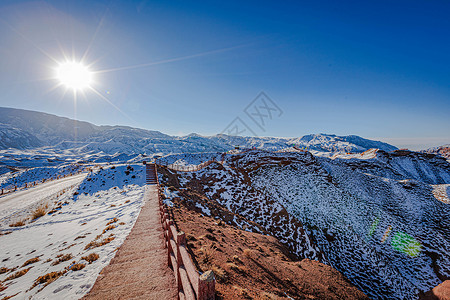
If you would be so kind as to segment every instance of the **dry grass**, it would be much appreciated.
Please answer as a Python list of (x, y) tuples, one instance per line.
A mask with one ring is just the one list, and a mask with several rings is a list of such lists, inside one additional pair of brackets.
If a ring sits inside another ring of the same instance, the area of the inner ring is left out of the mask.
[(116, 218), (111, 219), (106, 225), (107, 225), (107, 226), (112, 224), (118, 221), (118, 219)]
[(59, 272), (51, 272), (37, 278), (34, 283), (32, 287), (32, 288), (40, 284), (44, 284), (44, 287), (51, 283), (57, 279), (61, 276), (65, 274), (66, 271), (63, 271)]
[(247, 249), (249, 248), (245, 249), (244, 248), (243, 255), (248, 258), (251, 256), (251, 249)]
[(96, 238), (96, 239), (90, 242), (85, 246), (84, 250), (87, 250), (102, 246), (109, 243), (115, 239), (115, 237), (111, 235), (110, 237), (104, 238), (100, 241)]
[(9, 225), (9, 227), (20, 227), (25, 225), (25, 223), (26, 219), (22, 220), (16, 222)]
[(274, 300), (283, 299), (285, 298), (280, 298), (280, 297), (272, 293), (267, 292), (263, 292), (261, 295), (261, 299), (266, 300)]
[(108, 226), (103, 230), (102, 234), (103, 234), (108, 231), (111, 230), (112, 230), (117, 227), (114, 225), (110, 225)]
[(8, 287), (4, 286), (0, 281), (0, 292), (1, 292), (7, 288)]
[(10, 296), (6, 296), (1, 299), (2, 300), (7, 300), (12, 298), (19, 294), (20, 293), (16, 293), (16, 294)]
[(68, 261), (69, 260), (73, 258), (72, 254), (61, 254), (57, 256), (57, 260), (52, 263), (51, 265), (53, 266), (57, 265), (62, 262)]
[(236, 255), (233, 256), (233, 261), (239, 264), (243, 264), (242, 260)]
[(32, 267), (18, 271), (11, 275), (7, 277), (4, 281), (4, 282), (7, 281), (18, 278), (26, 274), (31, 268)]
[(244, 288), (237, 286), (233, 286), (233, 288), (237, 291), (239, 295), (243, 297), (243, 299), (253, 299), (249, 294), (247, 289), (245, 288)]
[(85, 266), (86, 265), (81, 263), (77, 263), (75, 264), (70, 267), (70, 270), (74, 271), (78, 271), (83, 269)]
[(228, 280), (228, 274), (225, 270), (218, 266), (214, 265), (211, 268), (211, 269), (214, 273), (215, 279), (216, 277), (217, 282), (222, 283), (226, 283)]
[(41, 260), (40, 259), (39, 257), (35, 257), (33, 258), (32, 258), (26, 261), (22, 266), (23, 267), (25, 267), (26, 266), (37, 262)]
[(99, 255), (96, 253), (91, 253), (87, 256), (82, 257), (82, 259), (86, 261), (90, 264), (95, 261), (99, 258)]
[(76, 245), (76, 243), (74, 243), (64, 248), (59, 250), (59, 252), (61, 252), (67, 250)]
[(45, 215), (47, 211), (48, 207), (48, 205), (41, 205), (33, 211), (31, 216), (32, 220), (35, 220)]
[(202, 254), (200, 260), (203, 265), (209, 266), (211, 265), (213, 256), (210, 250), (206, 248), (207, 249), (204, 248), (200, 249), (200, 251)]
[(239, 273), (240, 271), (241, 273), (241, 269), (236, 264), (232, 263), (226, 263), (226, 266), (230, 269), (234, 271)]

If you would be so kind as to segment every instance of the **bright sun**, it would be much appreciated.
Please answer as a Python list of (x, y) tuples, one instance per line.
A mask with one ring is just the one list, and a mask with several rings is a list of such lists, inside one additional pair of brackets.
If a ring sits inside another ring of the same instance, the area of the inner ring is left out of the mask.
[(56, 71), (56, 75), (60, 82), (68, 88), (74, 89), (74, 91), (78, 90), (82, 90), (90, 86), (92, 79), (92, 72), (86, 66), (81, 63), (69, 61), (59, 65)]

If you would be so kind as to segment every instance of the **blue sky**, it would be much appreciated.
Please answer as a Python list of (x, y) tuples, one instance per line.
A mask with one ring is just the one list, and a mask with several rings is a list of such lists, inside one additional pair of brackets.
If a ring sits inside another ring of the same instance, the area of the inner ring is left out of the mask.
[[(220, 134), (237, 116), (259, 136), (294, 137), (312, 133), (354, 134), (385, 141), (401, 147), (420, 149), (450, 142), (450, 2), (446, 1), (282, 1), (22, 1), (2, 0), (0, 4), (0, 106), (36, 110), (87, 121), (100, 125), (128, 125), (178, 135), (194, 132), (205, 135)], [(66, 92), (54, 77), (54, 67), (67, 56), (84, 61), (96, 74), (92, 86), (101, 96), (91, 91), (78, 93), (76, 103), (71, 92)], [(261, 91), (265, 92), (282, 111), (282, 115), (267, 121), (263, 130), (255, 125), (243, 111)]]

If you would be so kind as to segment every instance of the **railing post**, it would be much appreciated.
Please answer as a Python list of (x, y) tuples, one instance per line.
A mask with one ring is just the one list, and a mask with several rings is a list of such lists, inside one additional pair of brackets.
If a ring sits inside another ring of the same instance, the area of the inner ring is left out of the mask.
[(178, 266), (173, 266), (172, 264), (171, 257), (171, 253), (175, 253), (176, 250), (174, 249), (172, 249), (172, 245), (170, 241), (171, 239), (171, 233), (170, 226), (172, 222), (171, 220), (168, 221), (169, 225), (168, 227), (166, 221), (167, 232), (167, 236), (168, 254), (168, 264), (170, 267), (171, 265), (175, 272), (175, 268)]
[(215, 279), (213, 271), (209, 270), (202, 274), (199, 278), (199, 283), (198, 296), (197, 294), (198, 300), (208, 300), (215, 299)]
[(178, 247), (182, 245), (185, 245), (186, 238), (185, 237), (185, 233), (183, 232), (178, 232), (177, 237), (177, 245)]
[(182, 289), (182, 285), (180, 272), (180, 268), (183, 264), (180, 250), (180, 246), (185, 244), (185, 236), (184, 232), (179, 232), (177, 233), (176, 242), (176, 253), (173, 253), (176, 255), (177, 267), (176, 273), (177, 275), (178, 289), (179, 291)]

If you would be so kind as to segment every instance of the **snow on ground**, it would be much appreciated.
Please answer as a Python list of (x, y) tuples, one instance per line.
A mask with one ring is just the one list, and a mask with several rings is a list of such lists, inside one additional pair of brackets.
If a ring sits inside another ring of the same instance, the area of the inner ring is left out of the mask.
[(74, 186), (79, 184), (86, 176), (86, 173), (76, 175), (64, 178), (54, 181), (50, 181), (26, 190), (19, 191), (0, 197), (0, 226), (3, 227), (7, 226), (13, 222), (24, 219), (29, 213), (39, 205), (46, 205), (50, 204), (52, 200), (56, 200), (58, 195)]
[(376, 157), (378, 150), (379, 149), (370, 149), (366, 151), (361, 153), (348, 153), (338, 152), (334, 154), (329, 158), (334, 159), (339, 158), (342, 159), (364, 159), (362, 160), (372, 159), (376, 158)]
[(200, 164), (209, 160), (215, 159), (220, 160), (222, 153), (218, 152), (205, 152), (201, 153), (188, 153), (168, 155), (158, 159), (157, 163), (161, 165), (170, 165), (172, 164), (180, 166), (195, 166)]
[[(27, 220), (25, 226), (11, 227), (2, 224), (0, 228), (0, 298), (14, 295), (13, 299), (79, 299), (88, 292), (93, 285), (100, 271), (108, 264), (130, 231), (136, 220), (144, 201), (145, 182), (143, 165), (118, 165), (94, 170), (78, 185), (74, 186), (56, 199), (51, 212), (33, 221)], [(45, 189), (37, 187), (27, 191), (30, 199), (43, 196)], [(2, 290), (1, 285), (7, 288)]]
[(442, 184), (438, 185), (432, 185), (433, 189), (432, 193), (434, 197), (438, 200), (444, 202), (442, 203), (450, 204), (450, 184)]
[(55, 167), (40, 167), (32, 168), (16, 172), (11, 172), (7, 173), (0, 177), (0, 188), (4, 188), (7, 189), (15, 186), (20, 187), (24, 187), (26, 183), (32, 183), (34, 182), (41, 183), (45, 180), (53, 180), (57, 178), (57, 177), (66, 176), (77, 173), (83, 170), (82, 166), (74, 164), (66, 165), (67, 164)]

